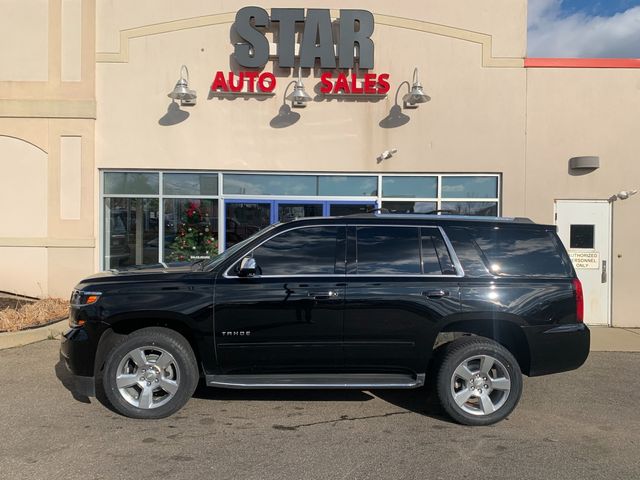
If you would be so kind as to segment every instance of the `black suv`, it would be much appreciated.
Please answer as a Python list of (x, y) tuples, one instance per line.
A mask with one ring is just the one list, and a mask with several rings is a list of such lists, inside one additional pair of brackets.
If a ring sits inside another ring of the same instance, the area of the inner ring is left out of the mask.
[(188, 401), (201, 378), (208, 386), (231, 388), (296, 388), (409, 389), (423, 386), (427, 374), (434, 381), (440, 403), (453, 419), (467, 425), (488, 425), (505, 418), (517, 405), (522, 391), (522, 374), (534, 376), (576, 369), (586, 360), (589, 350), (589, 330), (582, 322), (583, 302), (581, 285), (553, 226), (535, 224), (525, 219), (488, 218), (443, 216), (370, 214), (344, 217), (310, 218), (272, 225), (209, 261), (175, 266), (160, 265), (98, 274), (81, 281), (71, 297), (70, 330), (63, 336), (61, 352), (81, 392), (94, 396), (97, 387), (118, 412), (136, 418), (163, 418), (177, 411)]

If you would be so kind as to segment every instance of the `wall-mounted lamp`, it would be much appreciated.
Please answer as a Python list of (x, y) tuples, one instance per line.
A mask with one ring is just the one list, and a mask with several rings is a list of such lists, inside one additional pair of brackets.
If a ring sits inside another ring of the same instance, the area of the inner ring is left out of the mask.
[(417, 66), (413, 73), (413, 84), (409, 92), (403, 96), (404, 108), (417, 108), (419, 103), (420, 104), (428, 102), (431, 98), (425, 94), (422, 86), (419, 79), (419, 74)]
[(393, 149), (383, 151), (377, 158), (378, 163), (380, 163), (385, 160), (389, 159), (398, 151), (397, 148), (391, 148)]
[(286, 100), (292, 101), (292, 106), (296, 108), (302, 108), (306, 107), (306, 103), (313, 99), (305, 90), (301, 77), (301, 68), (299, 68), (298, 73), (298, 78), (292, 93), (286, 96)]
[(624, 190), (615, 194), (608, 198), (609, 202), (614, 202), (618, 200), (625, 200), (638, 193), (638, 190), (632, 190), (628, 191)]
[(188, 88), (189, 74), (187, 67), (182, 64), (181, 69), (180, 77), (173, 90), (167, 96), (175, 100), (180, 100), (182, 106), (189, 105), (195, 105), (197, 96), (196, 91)]

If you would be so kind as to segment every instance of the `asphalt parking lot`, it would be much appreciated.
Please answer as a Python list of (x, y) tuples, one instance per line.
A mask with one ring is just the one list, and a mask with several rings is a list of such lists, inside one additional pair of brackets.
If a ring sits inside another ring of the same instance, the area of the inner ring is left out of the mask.
[(639, 353), (592, 353), (586, 365), (578, 371), (546, 377), (525, 379), (525, 391), (519, 406), (509, 419), (495, 426), (482, 428), (464, 427), (451, 423), (428, 399), (428, 391), (242, 391), (203, 389), (176, 416), (160, 421), (129, 420), (114, 413), (95, 400), (75, 399), (64, 384), (70, 382), (58, 356), (59, 343), (51, 340), (0, 352), (0, 479), (141, 479), (145, 478), (232, 479), (475, 479), (480, 478), (537, 479), (640, 479), (640, 414)]

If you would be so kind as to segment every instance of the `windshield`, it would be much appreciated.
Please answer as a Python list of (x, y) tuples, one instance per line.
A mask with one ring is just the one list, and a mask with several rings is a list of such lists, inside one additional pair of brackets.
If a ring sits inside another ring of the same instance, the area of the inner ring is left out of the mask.
[(224, 252), (218, 255), (212, 259), (207, 263), (203, 265), (203, 270), (210, 270), (215, 268), (227, 259), (234, 255), (234, 254), (256, 238), (263, 235), (267, 233), (280, 224), (278, 223), (271, 225), (225, 250)]

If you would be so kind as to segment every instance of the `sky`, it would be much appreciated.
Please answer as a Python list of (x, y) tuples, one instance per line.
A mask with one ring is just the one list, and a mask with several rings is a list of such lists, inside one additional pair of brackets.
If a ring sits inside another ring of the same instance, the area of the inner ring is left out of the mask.
[(528, 15), (528, 57), (565, 57), (588, 58), (640, 58), (640, 0), (529, 0)]

